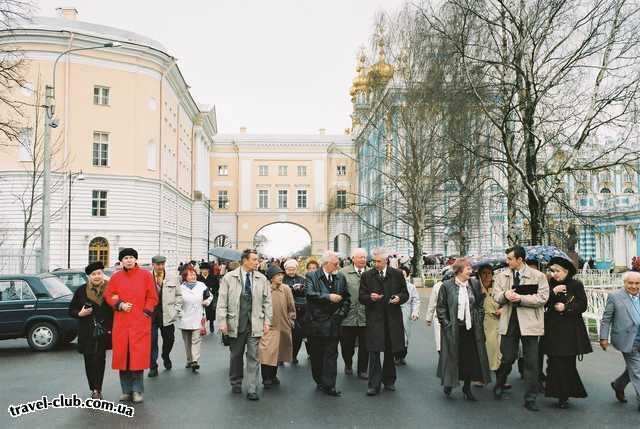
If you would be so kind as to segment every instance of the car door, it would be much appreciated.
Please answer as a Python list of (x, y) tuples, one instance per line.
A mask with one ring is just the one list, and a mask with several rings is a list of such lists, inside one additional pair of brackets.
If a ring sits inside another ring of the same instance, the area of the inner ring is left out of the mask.
[(8, 280), (0, 280), (0, 335), (5, 335), (20, 334), (24, 332), (25, 321), (36, 312), (36, 297), (26, 281), (21, 279), (10, 279)]

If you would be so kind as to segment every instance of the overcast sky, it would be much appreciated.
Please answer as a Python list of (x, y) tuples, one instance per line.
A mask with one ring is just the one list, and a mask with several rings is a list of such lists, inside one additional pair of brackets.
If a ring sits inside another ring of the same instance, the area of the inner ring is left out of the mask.
[(342, 133), (350, 124), (351, 106), (348, 91), (355, 74), (356, 55), (358, 47), (369, 40), (373, 27), (373, 19), (376, 11), (396, 9), (404, 0), (183, 0), (177, 1), (137, 0), (36, 0), (40, 10), (38, 15), (55, 16), (55, 7), (74, 6), (79, 10), (79, 20), (116, 27), (136, 32), (155, 39), (168, 48), (170, 54), (178, 58), (178, 63), (197, 101), (216, 105), (219, 132), (234, 133), (243, 125), (251, 133), (317, 133), (319, 128), (326, 128), (328, 133)]

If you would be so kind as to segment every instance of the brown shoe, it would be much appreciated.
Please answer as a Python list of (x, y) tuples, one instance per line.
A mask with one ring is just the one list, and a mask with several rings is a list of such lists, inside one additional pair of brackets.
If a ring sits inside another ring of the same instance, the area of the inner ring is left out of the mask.
[(628, 402), (626, 399), (625, 395), (624, 390), (621, 390), (617, 389), (613, 381), (611, 384), (611, 386), (615, 393), (615, 396), (618, 401), (622, 403), (626, 403)]

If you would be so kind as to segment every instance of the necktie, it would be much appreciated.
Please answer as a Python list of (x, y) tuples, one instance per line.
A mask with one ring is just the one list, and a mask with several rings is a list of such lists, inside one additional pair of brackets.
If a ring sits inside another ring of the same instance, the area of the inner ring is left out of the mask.
[(384, 275), (383, 271), (379, 271), (379, 276), (382, 281), (384, 279)]
[(362, 272), (359, 268), (357, 271), (358, 276), (360, 277), (362, 273)]
[(520, 273), (516, 271), (514, 274), (514, 278), (513, 287), (514, 289), (518, 287), (519, 287), (520, 283)]
[(244, 294), (247, 295), (251, 295), (251, 282), (250, 273), (247, 272), (246, 274), (246, 278), (244, 286)]

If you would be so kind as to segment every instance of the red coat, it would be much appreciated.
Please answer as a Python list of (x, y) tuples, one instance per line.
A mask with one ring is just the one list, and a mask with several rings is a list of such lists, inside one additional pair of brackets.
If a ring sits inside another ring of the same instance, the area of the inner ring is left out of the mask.
[[(116, 272), (111, 278), (104, 293), (104, 297), (109, 305), (115, 308), (118, 301), (133, 303), (133, 307), (130, 312), (114, 311), (114, 320), (112, 332), (112, 368), (118, 370), (143, 370), (149, 368), (151, 351), (151, 315), (158, 301), (157, 294), (152, 273), (137, 267), (131, 270)], [(127, 369), (127, 353), (129, 353), (129, 364)]]

